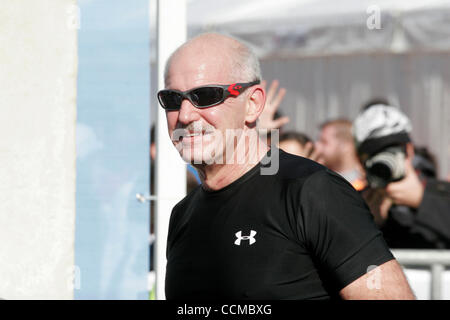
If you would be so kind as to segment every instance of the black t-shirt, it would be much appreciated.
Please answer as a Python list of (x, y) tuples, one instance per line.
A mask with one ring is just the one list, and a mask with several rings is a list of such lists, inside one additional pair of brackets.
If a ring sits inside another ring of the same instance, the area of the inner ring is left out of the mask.
[(217, 191), (207, 191), (199, 186), (174, 207), (170, 220), (167, 249), (166, 299), (326, 299), (337, 296), (339, 290), (365, 274), (370, 266), (378, 266), (393, 258), (364, 201), (348, 182), (339, 175), (308, 159), (292, 155), (279, 150), (279, 171), (273, 175), (260, 175), (261, 163), (231, 184)]

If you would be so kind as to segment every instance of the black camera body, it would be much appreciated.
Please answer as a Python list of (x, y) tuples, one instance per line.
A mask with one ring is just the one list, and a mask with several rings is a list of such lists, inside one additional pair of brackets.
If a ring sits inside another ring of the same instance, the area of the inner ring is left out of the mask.
[(373, 154), (363, 162), (364, 168), (366, 172), (366, 178), (368, 183), (371, 188), (384, 188), (389, 183), (402, 180), (405, 176), (405, 169), (406, 149), (405, 145), (392, 145), (394, 146), (389, 146), (382, 150)]

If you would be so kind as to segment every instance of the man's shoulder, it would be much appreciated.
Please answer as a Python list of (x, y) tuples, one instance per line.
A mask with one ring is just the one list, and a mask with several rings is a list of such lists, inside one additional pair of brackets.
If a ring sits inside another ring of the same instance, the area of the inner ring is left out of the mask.
[(307, 193), (302, 191), (302, 194), (314, 194), (316, 197), (327, 193), (328, 192), (344, 192), (348, 194), (351, 193), (353, 197), (359, 197), (359, 194), (354, 189), (348, 181), (344, 179), (341, 175), (316, 162), (306, 158), (290, 154), (280, 150), (280, 166), (278, 176), (285, 184), (294, 185), (302, 190), (307, 189)]
[(278, 172), (278, 176), (283, 179), (305, 179), (317, 172), (323, 172), (327, 171), (327, 168), (320, 164), (310, 159), (288, 153), (280, 149), (279, 150), (280, 154), (279, 155), (280, 163)]
[(172, 213), (176, 213), (178, 211), (183, 210), (192, 203), (194, 198), (197, 197), (199, 192), (200, 192), (201, 186), (200, 184), (196, 187), (190, 192), (181, 200), (175, 205), (172, 211)]

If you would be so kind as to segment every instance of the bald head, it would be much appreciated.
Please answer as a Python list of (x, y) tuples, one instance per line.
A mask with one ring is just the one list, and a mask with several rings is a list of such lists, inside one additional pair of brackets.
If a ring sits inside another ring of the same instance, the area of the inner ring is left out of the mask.
[(261, 79), (261, 72), (258, 58), (250, 47), (241, 41), (229, 36), (216, 33), (204, 33), (189, 40), (178, 48), (169, 58), (166, 65), (164, 77), (166, 88), (170, 83), (170, 68), (172, 67), (173, 61), (181, 57), (187, 56), (200, 58), (206, 56), (211, 60), (212, 58), (217, 64), (221, 65), (228, 74), (230, 82), (249, 82)]

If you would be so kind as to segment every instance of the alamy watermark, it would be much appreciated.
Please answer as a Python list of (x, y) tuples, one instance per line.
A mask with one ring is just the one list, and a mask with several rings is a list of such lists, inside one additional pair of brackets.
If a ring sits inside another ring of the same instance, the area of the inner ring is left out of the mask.
[(79, 6), (75, 5), (70, 5), (66, 7), (67, 18), (66, 22), (66, 26), (69, 30), (80, 29), (81, 27), (81, 11)]
[(366, 285), (369, 290), (381, 290), (382, 273), (380, 269), (377, 265), (371, 265), (367, 268), (367, 272), (368, 276), (366, 281)]
[(68, 290), (71, 291), (76, 290), (80, 290), (81, 288), (81, 271), (80, 267), (75, 265), (76, 266), (72, 266), (67, 269), (67, 281), (66, 285)]
[(377, 5), (371, 5), (367, 7), (366, 12), (368, 15), (368, 17), (366, 21), (366, 25), (369, 30), (379, 30), (382, 28), (381, 25), (381, 8)]

